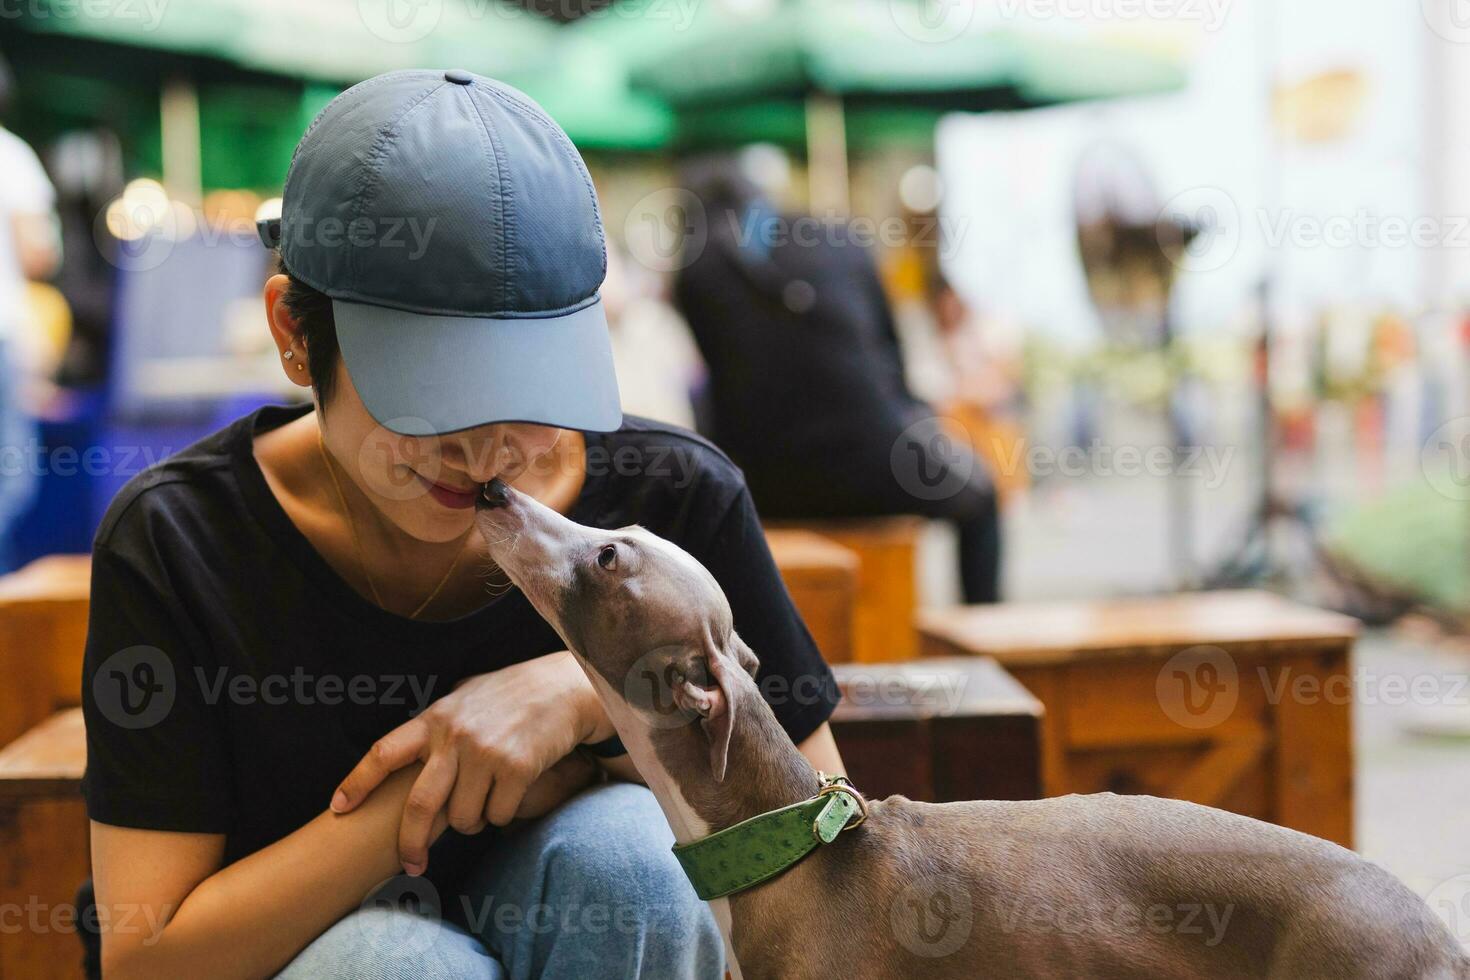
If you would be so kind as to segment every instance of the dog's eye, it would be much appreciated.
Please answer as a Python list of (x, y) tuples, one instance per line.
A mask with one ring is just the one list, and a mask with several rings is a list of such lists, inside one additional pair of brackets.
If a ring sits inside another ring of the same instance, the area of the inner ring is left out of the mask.
[(600, 567), (604, 569), (611, 570), (616, 566), (617, 550), (614, 545), (608, 544), (601, 549), (597, 557), (597, 561)]

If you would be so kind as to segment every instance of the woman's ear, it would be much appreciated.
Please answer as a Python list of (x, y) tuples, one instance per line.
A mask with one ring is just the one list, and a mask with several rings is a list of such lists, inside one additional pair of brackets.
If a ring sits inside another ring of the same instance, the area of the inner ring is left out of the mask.
[(271, 276), (265, 283), (263, 295), (267, 320), (285, 374), (292, 383), (302, 387), (309, 387), (312, 382), (307, 364), (307, 352), (300, 333), (299, 325), (291, 314), (285, 299), (290, 282), (289, 278), (281, 273)]

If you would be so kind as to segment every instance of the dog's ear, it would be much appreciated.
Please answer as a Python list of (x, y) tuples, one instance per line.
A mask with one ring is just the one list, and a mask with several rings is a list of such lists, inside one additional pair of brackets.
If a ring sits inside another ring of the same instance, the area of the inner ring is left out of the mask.
[(722, 649), (712, 643), (710, 650), (697, 652), (708, 686), (699, 685), (699, 669), (692, 664), (673, 686), (673, 698), (678, 707), (699, 717), (701, 726), (709, 742), (711, 771), (716, 781), (723, 781), (728, 765), (729, 747), (734, 724), (739, 685), (742, 680), (737, 672), (743, 670), (753, 679), (759, 664), (753, 653), (733, 631)]

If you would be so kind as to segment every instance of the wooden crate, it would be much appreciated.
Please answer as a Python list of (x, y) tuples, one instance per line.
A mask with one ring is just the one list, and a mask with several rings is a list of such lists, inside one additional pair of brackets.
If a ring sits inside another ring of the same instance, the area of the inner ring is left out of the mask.
[(1351, 847), (1353, 834), (1350, 654), (1358, 624), (1349, 617), (1301, 606), (1264, 592), (1245, 591), (1178, 595), (1156, 599), (996, 605), (931, 611), (921, 617), (920, 630), (925, 654), (993, 656), (1045, 705), (1044, 778), (1047, 795), (1112, 791), (1187, 799), (1264, 819)]
[(850, 777), (865, 794), (878, 799), (894, 793), (930, 802), (982, 799), (1036, 799), (1042, 796), (1041, 766), (1042, 704), (992, 659), (964, 657), (909, 661), (901, 664), (847, 664), (834, 667), (844, 698), (830, 721)]
[(917, 600), (916, 569), (918, 540), (925, 524), (921, 518), (900, 516), (857, 520), (773, 523), (772, 528), (806, 530), (828, 538), (858, 554), (859, 567), (853, 660), (866, 663), (904, 661), (918, 656), (919, 645), (914, 623)]
[(829, 539), (807, 531), (771, 529), (766, 532), (767, 540), (778, 568), (795, 605), (828, 663), (848, 662), (853, 658), (854, 619), (857, 602), (859, 558), (855, 553)]
[(20, 928), (0, 941), (0, 978), (69, 978), (82, 976), (82, 945), (78, 935), (74, 902), (77, 889), (89, 874), (89, 822), (79, 788), (86, 757), (85, 737), (80, 707), (62, 712), (0, 750), (0, 907), (20, 909)]
[(0, 674), (5, 680), (0, 685), (0, 747), (7, 744), (63, 708), (79, 704), (83, 653), (87, 628), (90, 582), (90, 556), (64, 555), (40, 559), (11, 574), (0, 576)]

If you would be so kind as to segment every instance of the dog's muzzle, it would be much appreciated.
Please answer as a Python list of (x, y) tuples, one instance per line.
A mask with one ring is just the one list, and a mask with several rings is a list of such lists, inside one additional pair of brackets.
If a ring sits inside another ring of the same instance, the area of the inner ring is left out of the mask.
[(477, 501), (477, 505), (483, 508), (492, 509), (504, 508), (510, 504), (512, 490), (506, 483), (497, 477), (486, 484)]

